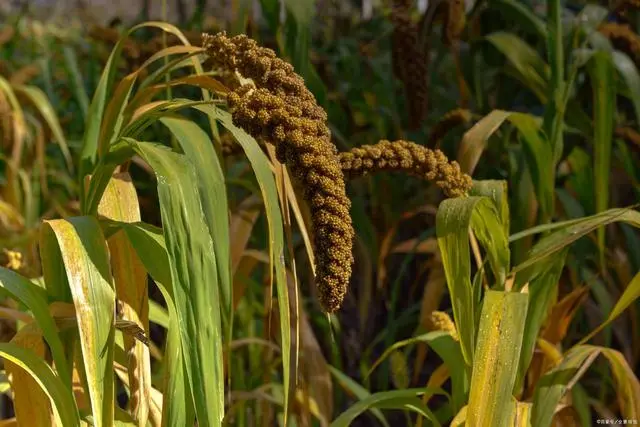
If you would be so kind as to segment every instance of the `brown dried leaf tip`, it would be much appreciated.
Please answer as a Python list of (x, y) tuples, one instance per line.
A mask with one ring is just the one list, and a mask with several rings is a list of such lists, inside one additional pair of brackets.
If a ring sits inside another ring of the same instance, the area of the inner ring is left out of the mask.
[(640, 149), (640, 135), (637, 131), (632, 128), (628, 127), (617, 127), (614, 131), (615, 136), (619, 137), (628, 142), (632, 143)]
[(295, 73), (292, 65), (278, 58), (273, 50), (261, 47), (253, 40), (243, 35), (228, 37), (224, 32), (213, 35), (203, 35), (203, 46), (216, 66), (230, 70), (237, 70), (243, 77), (252, 79), (255, 85), (245, 85), (230, 92), (227, 98), (234, 124), (242, 128), (256, 138), (275, 144), (278, 160), (286, 165), (304, 188), (304, 197), (311, 207), (316, 255), (316, 281), (320, 302), (327, 312), (334, 312), (340, 308), (347, 290), (353, 261), (352, 250), (354, 233), (349, 213), (350, 202), (346, 195), (344, 179), (336, 149), (331, 141), (326, 112), (318, 105), (312, 93), (305, 87), (303, 79)]
[(413, 175), (424, 178), (433, 182), (441, 188), (448, 197), (458, 197), (467, 194), (472, 185), (472, 181), (470, 177), (462, 172), (457, 162), (449, 162), (446, 156), (439, 150), (433, 150), (409, 141), (400, 140), (392, 142), (383, 140), (374, 145), (364, 145), (340, 154), (340, 161), (344, 172), (350, 177), (358, 176), (373, 172), (384, 170), (401, 170)]

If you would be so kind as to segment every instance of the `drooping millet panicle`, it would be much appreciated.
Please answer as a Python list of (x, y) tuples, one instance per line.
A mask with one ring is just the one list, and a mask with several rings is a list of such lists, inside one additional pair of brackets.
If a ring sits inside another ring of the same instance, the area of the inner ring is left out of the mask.
[(321, 305), (328, 312), (335, 312), (341, 306), (348, 287), (353, 261), (352, 250), (354, 233), (349, 213), (350, 201), (346, 195), (344, 178), (337, 155), (337, 150), (331, 141), (330, 132), (326, 124), (327, 114), (317, 103), (312, 93), (305, 87), (303, 79), (295, 73), (292, 65), (278, 58), (273, 50), (261, 47), (253, 40), (243, 35), (228, 38), (224, 32), (213, 35), (203, 35), (203, 46), (216, 66), (231, 70), (237, 70), (243, 77), (252, 79), (255, 85), (245, 85), (230, 92), (226, 97), (235, 125), (242, 128), (254, 137), (275, 144), (277, 159), (286, 165), (304, 188), (303, 196), (310, 205), (314, 235), (313, 240), (316, 253), (316, 284)]
[(471, 112), (465, 109), (457, 108), (446, 113), (432, 128), (429, 134), (427, 146), (435, 148), (448, 132), (457, 126), (471, 122)]
[(340, 161), (342, 169), (347, 177), (353, 177), (383, 170), (401, 170), (407, 173), (432, 181), (442, 189), (448, 197), (458, 197), (467, 194), (472, 185), (472, 181), (470, 177), (462, 172), (457, 162), (449, 162), (446, 156), (439, 150), (432, 150), (412, 142), (402, 140), (394, 141), (383, 140), (374, 145), (365, 145), (354, 148), (347, 152), (340, 153)]
[(630, 26), (626, 24), (610, 23), (605, 23), (598, 28), (598, 31), (605, 36), (611, 41), (615, 48), (626, 53), (636, 64), (640, 64), (640, 37), (634, 32)]
[(391, 12), (391, 20), (394, 27), (392, 35), (392, 58), (394, 74), (403, 83), (409, 114), (409, 125), (411, 129), (418, 129), (426, 118), (428, 111), (428, 55), (427, 50), (419, 39), (420, 28), (411, 19), (411, 2), (404, 0), (394, 0)]

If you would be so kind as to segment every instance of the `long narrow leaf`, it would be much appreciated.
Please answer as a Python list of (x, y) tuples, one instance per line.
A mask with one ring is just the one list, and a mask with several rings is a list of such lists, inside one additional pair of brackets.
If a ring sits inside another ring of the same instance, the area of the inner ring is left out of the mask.
[[(614, 71), (611, 57), (609, 53), (600, 50), (593, 55), (588, 68), (593, 89), (594, 123), (594, 196), (596, 213), (602, 212), (608, 208), (609, 200), (609, 185), (611, 169), (611, 159), (613, 124), (616, 94), (615, 90)], [(600, 227), (597, 231), (597, 235), (601, 266), (604, 267), (605, 233), (605, 227)]]
[(46, 362), (30, 351), (10, 343), (0, 343), (0, 356), (20, 367), (29, 373), (51, 400), (54, 410), (59, 421), (60, 425), (72, 427), (80, 426), (80, 417), (70, 388), (67, 388), (57, 376)]
[(478, 344), (474, 359), (474, 367), (472, 376), (467, 414), (469, 424), (475, 426), (499, 427), (508, 425), (512, 415), (509, 411), (514, 409), (511, 403), (513, 399), (512, 392), (515, 382), (525, 323), (528, 298), (527, 294), (512, 292), (504, 292), (488, 291), (485, 297), (478, 336)]
[(114, 387), (112, 366), (113, 362), (115, 297), (109, 265), (108, 250), (100, 227), (95, 217), (75, 217), (69, 220), (60, 220), (46, 221), (44, 226), (49, 232), (44, 235), (56, 239), (65, 269), (77, 316), (82, 354), (94, 422), (96, 426), (109, 426), (113, 424), (114, 408)]
[(204, 217), (198, 187), (197, 176), (193, 166), (184, 156), (174, 153), (159, 145), (130, 141), (135, 150), (153, 169), (157, 177), (164, 236), (167, 247), (175, 302), (181, 335), (183, 357), (199, 424), (203, 426), (216, 426), (222, 421), (224, 414), (224, 385), (222, 363), (222, 329), (220, 320), (218, 274), (213, 254), (214, 248)]

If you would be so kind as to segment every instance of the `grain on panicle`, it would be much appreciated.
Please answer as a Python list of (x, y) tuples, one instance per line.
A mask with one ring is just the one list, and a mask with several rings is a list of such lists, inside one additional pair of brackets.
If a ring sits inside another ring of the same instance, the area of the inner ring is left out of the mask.
[(258, 139), (275, 145), (277, 158), (290, 169), (293, 175), (304, 187), (304, 198), (310, 205), (314, 235), (313, 240), (316, 253), (316, 281), (321, 305), (328, 312), (334, 312), (340, 308), (347, 291), (353, 261), (352, 250), (354, 233), (349, 213), (350, 202), (346, 195), (344, 178), (337, 155), (337, 150), (331, 139), (326, 113), (317, 103), (312, 93), (305, 87), (303, 79), (295, 73), (292, 65), (278, 58), (272, 50), (261, 47), (253, 40), (243, 35), (228, 37), (224, 32), (213, 35), (203, 35), (203, 45), (215, 66), (230, 70), (236, 70), (244, 77), (252, 80), (254, 84), (238, 87), (227, 94), (227, 101), (234, 124)]
[(468, 123), (471, 121), (471, 111), (464, 109), (458, 108), (447, 112), (432, 128), (428, 140), (428, 146), (432, 147), (436, 147), (449, 131), (460, 125)]
[(451, 318), (446, 312), (438, 311), (432, 311), (430, 318), (433, 330), (442, 331), (446, 332), (452, 336), (455, 341), (459, 341), (459, 338), (456, 326)]
[(640, 37), (634, 32), (630, 26), (626, 24), (610, 23), (605, 23), (598, 28), (598, 31), (609, 39), (616, 49), (624, 52), (632, 58), (636, 64), (640, 64)]
[(448, 197), (458, 197), (467, 194), (472, 185), (472, 181), (470, 177), (462, 172), (457, 162), (449, 162), (446, 156), (439, 150), (432, 150), (412, 142), (403, 140), (393, 141), (383, 140), (374, 145), (365, 145), (354, 148), (347, 152), (340, 153), (340, 160), (342, 169), (349, 178), (383, 170), (400, 170), (412, 175), (420, 177), (433, 182), (441, 188)]
[(419, 38), (420, 28), (411, 18), (411, 2), (406, 0), (394, 0), (391, 12), (391, 21), (393, 25), (392, 42), (392, 60), (394, 73), (404, 86), (409, 115), (409, 126), (413, 129), (419, 128), (427, 116), (428, 110), (428, 63), (427, 52)]

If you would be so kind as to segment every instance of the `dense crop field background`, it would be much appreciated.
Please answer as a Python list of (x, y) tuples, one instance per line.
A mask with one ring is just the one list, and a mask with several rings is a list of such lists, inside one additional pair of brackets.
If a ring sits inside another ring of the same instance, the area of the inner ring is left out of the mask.
[(640, 423), (640, 232), (640, 38), (638, 1), (394, 0), (372, 1), (282, 0), (156, 0), (105, 5), (100, 2), (15, 2), (0, 9), (0, 394), (0, 425), (305, 426), (588, 426), (606, 423)]

